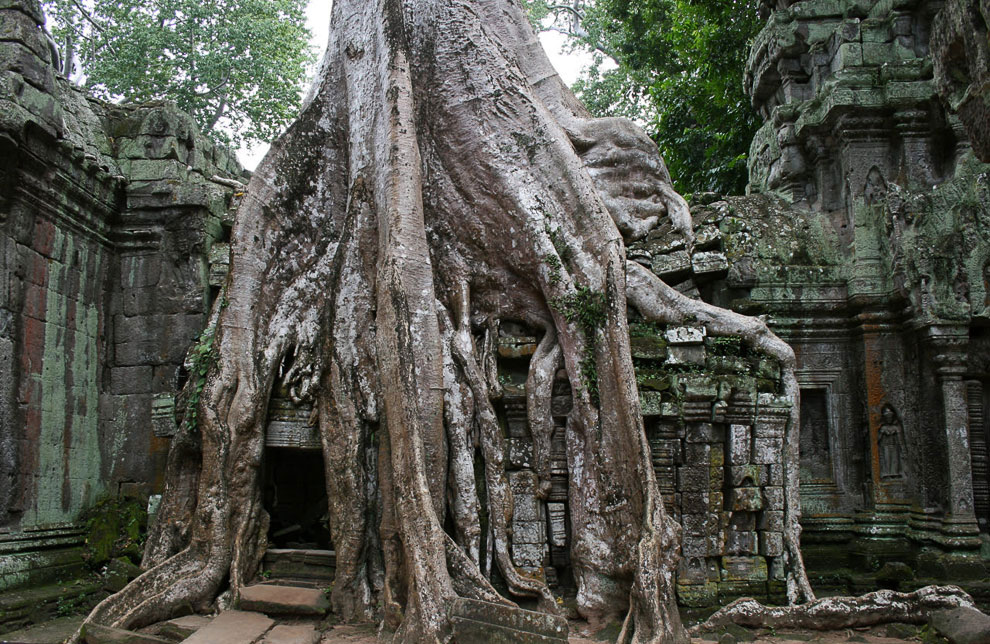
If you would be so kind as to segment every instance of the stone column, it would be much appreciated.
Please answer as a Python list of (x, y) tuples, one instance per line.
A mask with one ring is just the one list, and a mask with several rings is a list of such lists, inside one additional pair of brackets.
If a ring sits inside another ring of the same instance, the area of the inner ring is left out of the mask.
[(928, 340), (933, 352), (933, 360), (941, 400), (942, 428), (945, 434), (948, 478), (946, 527), (954, 534), (974, 534), (978, 532), (974, 510), (971, 458), (969, 440), (969, 425), (966, 384), (963, 379), (966, 368), (966, 351), (968, 343), (968, 328), (960, 326), (934, 325), (927, 329)]

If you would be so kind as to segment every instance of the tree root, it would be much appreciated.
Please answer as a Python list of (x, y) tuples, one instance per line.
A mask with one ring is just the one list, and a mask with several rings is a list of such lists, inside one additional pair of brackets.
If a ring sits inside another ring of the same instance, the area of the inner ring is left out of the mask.
[(922, 624), (927, 622), (931, 613), (941, 610), (973, 606), (972, 598), (960, 588), (953, 586), (927, 586), (914, 592), (902, 593), (889, 590), (880, 590), (857, 597), (832, 597), (818, 599), (803, 605), (782, 607), (766, 606), (750, 598), (739, 599), (721, 609), (704, 622), (690, 629), (692, 635), (716, 630), (731, 624), (752, 628), (831, 630), (864, 627), (896, 622)]
[(626, 262), (628, 300), (647, 320), (664, 323), (682, 324), (689, 323), (703, 325), (710, 333), (739, 337), (752, 346), (777, 359), (781, 364), (784, 394), (793, 401), (785, 434), (784, 462), (785, 476), (785, 526), (784, 535), (788, 601), (793, 605), (814, 600), (815, 596), (807, 577), (800, 549), (799, 455), (800, 433), (799, 409), (800, 393), (795, 374), (796, 360), (792, 348), (770, 331), (762, 320), (719, 308), (701, 301), (691, 299), (666, 284), (651, 272), (635, 262)]

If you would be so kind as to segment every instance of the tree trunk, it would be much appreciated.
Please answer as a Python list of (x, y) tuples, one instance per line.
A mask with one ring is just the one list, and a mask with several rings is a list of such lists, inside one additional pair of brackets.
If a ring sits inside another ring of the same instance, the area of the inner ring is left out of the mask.
[[(641, 237), (665, 219), (690, 240), (691, 218), (651, 140), (637, 127), (623, 119), (593, 119), (555, 75), (516, 0), (337, 0), (332, 9), (330, 44), (300, 118), (274, 145), (252, 179), (234, 225), (230, 274), (214, 317), (213, 366), (200, 384), (195, 373), (189, 387), (198, 410), (174, 440), (159, 519), (150, 534), (143, 575), (94, 609), (88, 621), (130, 628), (168, 617), (188, 605), (205, 610), (228, 588), (232, 597), (254, 576), (266, 545), (267, 523), (259, 482), (268, 400), (276, 385), (315, 405), (326, 466), (330, 524), (338, 562), (331, 606), (344, 620), (382, 619), (396, 642), (446, 642), (452, 635), (446, 607), (458, 596), (510, 603), (493, 589), (481, 538), (474, 460), (480, 459), (488, 508), (491, 556), (512, 597), (534, 598), (542, 611), (557, 610), (545, 581), (517, 569), (509, 555), (513, 499), (505, 469), (505, 441), (494, 410), (500, 387), (492, 372), (498, 323), (517, 320), (543, 332), (527, 378), (527, 404), (541, 494), (549, 492), (550, 398), (554, 374), (563, 366), (575, 397), (567, 428), (573, 566), (580, 613), (590, 621), (625, 618), (620, 642), (686, 642), (675, 603), (674, 573), (679, 555), (679, 528), (665, 513), (644, 431), (629, 346), (627, 304), (649, 318), (677, 323), (694, 318), (719, 333), (742, 336), (780, 359), (793, 386), (793, 353), (759, 322), (684, 298), (651, 275), (626, 265), (624, 242)], [(792, 598), (812, 599), (797, 549), (796, 446), (788, 453)], [(787, 441), (797, 446), (795, 415)]]

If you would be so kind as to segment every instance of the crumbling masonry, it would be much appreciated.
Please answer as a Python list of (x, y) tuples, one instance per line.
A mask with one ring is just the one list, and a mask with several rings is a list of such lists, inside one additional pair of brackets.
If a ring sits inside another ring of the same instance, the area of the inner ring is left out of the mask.
[[(762, 314), (796, 350), (801, 390), (803, 549), (816, 587), (857, 591), (878, 586), (913, 588), (932, 580), (953, 580), (986, 599), (984, 544), (990, 531), (990, 177), (986, 128), (986, 45), (972, 19), (990, 14), (985, 0), (973, 12), (936, 0), (807, 0), (779, 5), (752, 49), (744, 83), (765, 122), (751, 146), (749, 196), (695, 195), (695, 243), (690, 246), (665, 225), (629, 247), (629, 256), (691, 296), (747, 313)], [(104, 494), (146, 497), (158, 493), (186, 352), (199, 334), (226, 270), (228, 233), (242, 173), (228, 153), (201, 136), (190, 119), (169, 104), (123, 107), (94, 102), (56, 75), (34, 0), (0, 0), (0, 591), (67, 578), (81, 571), (79, 512)], [(654, 465), (669, 507), (683, 526), (683, 557), (678, 576), (679, 597), (684, 604), (709, 605), (741, 594), (782, 597), (783, 433), (789, 407), (775, 362), (732, 339), (708, 336), (698, 327), (665, 328), (631, 319), (633, 355)], [(566, 376), (555, 383), (553, 486), (546, 500), (538, 498), (524, 393), (528, 362), (538, 343), (533, 330), (503, 323), (499, 343), (502, 416), (515, 499), (511, 551), (517, 566), (544, 570), (552, 585), (569, 586), (568, 495), (563, 425), (571, 402)], [(276, 389), (268, 423), (269, 475), (273, 546), (326, 552), (333, 546), (296, 491), (322, 483), (319, 441), (308, 421), (311, 413)], [(29, 619), (32, 607), (4, 605), (0, 632)], [(291, 566), (292, 552), (278, 551), (265, 566)], [(310, 555), (319, 566), (332, 566), (332, 555)]]

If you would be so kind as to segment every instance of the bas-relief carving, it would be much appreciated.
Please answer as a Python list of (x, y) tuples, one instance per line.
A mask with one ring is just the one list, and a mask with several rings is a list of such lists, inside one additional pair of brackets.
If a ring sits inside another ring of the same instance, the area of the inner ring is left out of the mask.
[(889, 403), (884, 405), (881, 415), (882, 423), (878, 431), (878, 448), (880, 472), (881, 479), (901, 479), (904, 474), (902, 454), (903, 446), (903, 426), (893, 406)]

